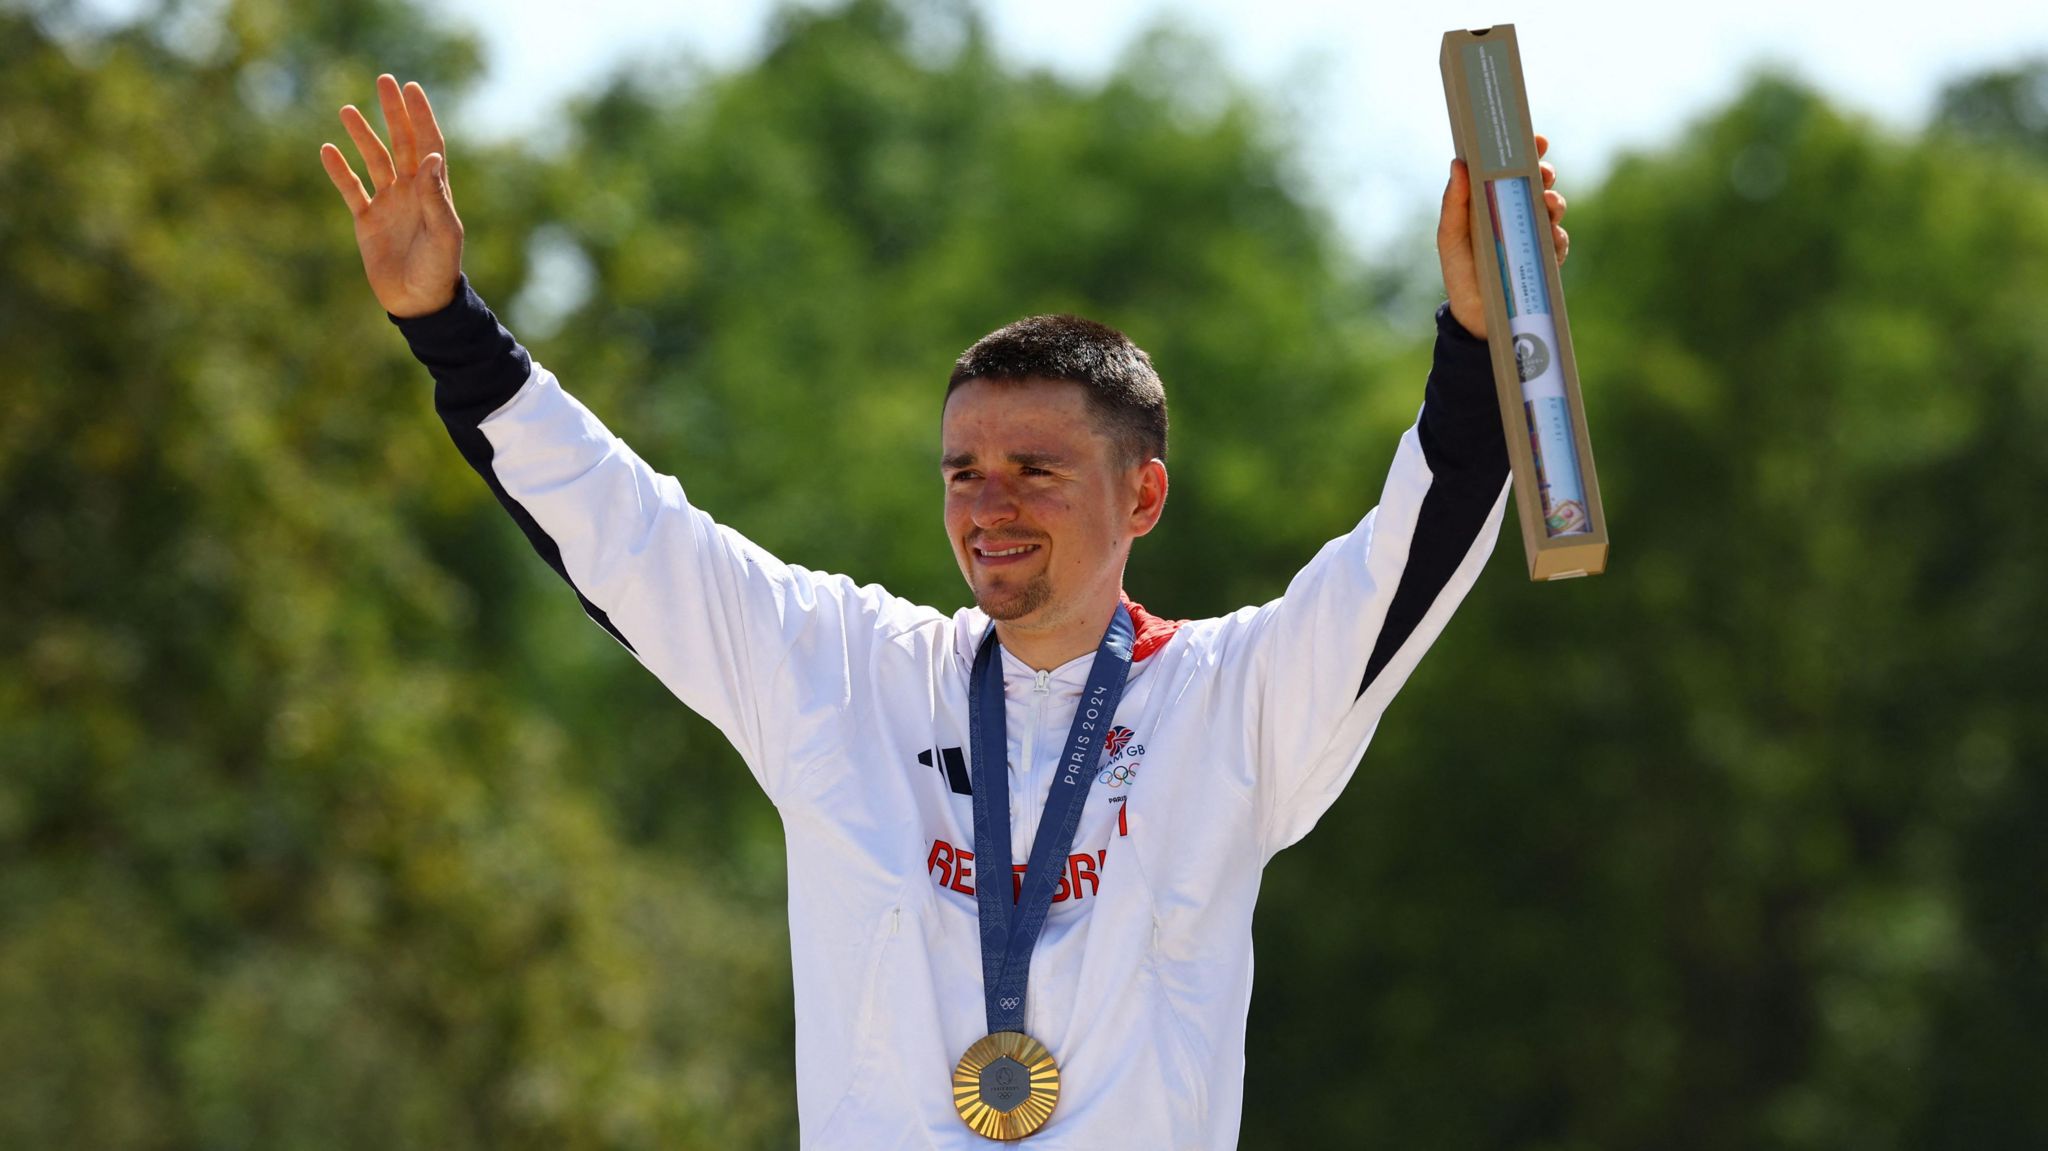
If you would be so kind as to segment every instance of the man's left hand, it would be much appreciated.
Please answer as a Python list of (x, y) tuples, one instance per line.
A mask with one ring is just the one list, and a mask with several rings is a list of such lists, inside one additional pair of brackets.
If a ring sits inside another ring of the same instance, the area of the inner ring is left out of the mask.
[[(1462, 160), (1454, 160), (1442, 203), (1437, 242), (1442, 274), (1452, 316), (1473, 336), (1484, 339), (1486, 335), (1484, 302), (1479, 287), (1479, 271), (1473, 246), (1470, 200), (1472, 192), (1468, 167)], [(1554, 166), (1540, 161), (1544, 198), (1553, 228), (1555, 246), (1561, 266), (1569, 251), (1569, 235), (1561, 225), (1567, 208), (1564, 196), (1553, 189), (1557, 177)], [(1539, 159), (1548, 151), (1548, 138), (1537, 134), (1535, 142)]]

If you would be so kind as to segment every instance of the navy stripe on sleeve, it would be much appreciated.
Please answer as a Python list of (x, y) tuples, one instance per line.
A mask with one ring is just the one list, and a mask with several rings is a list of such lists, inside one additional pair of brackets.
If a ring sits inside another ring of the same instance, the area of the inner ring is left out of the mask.
[(1359, 688), (1361, 696), (1413, 632), (1486, 527), (1509, 465), (1487, 342), (1471, 335), (1451, 316), (1447, 303), (1436, 312), (1437, 337), (1418, 430), (1419, 441), (1434, 478), (1419, 510), (1408, 559)]
[(413, 354), (435, 378), (435, 407), (461, 454), (486, 483), (544, 561), (572, 588), (586, 613), (631, 652), (632, 646), (601, 609), (587, 599), (566, 572), (557, 543), (541, 528), (526, 509), (508, 495), (492, 468), (494, 450), (479, 425), (517, 393), (531, 375), (531, 358), (473, 290), (465, 275), (459, 278), (455, 299), (442, 311), (415, 318), (390, 317), (408, 343)]

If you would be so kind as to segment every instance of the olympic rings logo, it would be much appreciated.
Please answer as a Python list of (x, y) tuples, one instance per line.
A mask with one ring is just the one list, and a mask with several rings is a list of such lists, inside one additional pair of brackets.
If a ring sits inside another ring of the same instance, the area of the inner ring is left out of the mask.
[(1115, 788), (1135, 781), (1139, 764), (1134, 762), (1115, 765), (1101, 772), (1097, 781)]
[(1098, 776), (1098, 782), (1114, 788), (1134, 783), (1140, 762), (1145, 752), (1145, 746), (1134, 742), (1136, 732), (1127, 727), (1115, 726), (1110, 729), (1104, 740), (1105, 767)]

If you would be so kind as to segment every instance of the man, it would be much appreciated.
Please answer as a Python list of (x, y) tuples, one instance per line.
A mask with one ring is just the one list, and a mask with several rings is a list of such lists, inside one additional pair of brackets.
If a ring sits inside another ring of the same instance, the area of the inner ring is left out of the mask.
[[(1033, 317), (990, 334), (958, 359), (943, 407), (941, 457), (946, 532), (977, 606), (948, 616), (850, 580), (787, 565), (689, 505), (679, 482), (648, 467), (526, 355), (461, 277), (462, 229), (449, 192), (443, 139), (423, 90), (379, 77), (389, 149), (353, 106), (341, 111), (375, 187), (368, 193), (331, 143), (322, 161), (349, 208), (372, 290), (436, 379), (436, 406), (462, 452), (597, 622), (730, 738), (780, 811), (787, 832), (801, 1130), (806, 1147), (961, 1148), (1027, 1133), (1042, 1148), (1231, 1148), (1237, 1140), (1252, 967), (1251, 920), (1263, 864), (1309, 830), (1350, 778), (1379, 717), (1490, 555), (1508, 476), (1468, 229), (1468, 178), (1454, 164), (1438, 230), (1447, 296), (1421, 416), (1399, 447), (1379, 506), (1310, 561), (1278, 600), (1210, 621), (1163, 621), (1122, 595), (1130, 546), (1157, 523), (1167, 498), (1165, 394), (1147, 356), (1114, 330), (1070, 317)], [(1547, 195), (1561, 252), (1563, 199)]]

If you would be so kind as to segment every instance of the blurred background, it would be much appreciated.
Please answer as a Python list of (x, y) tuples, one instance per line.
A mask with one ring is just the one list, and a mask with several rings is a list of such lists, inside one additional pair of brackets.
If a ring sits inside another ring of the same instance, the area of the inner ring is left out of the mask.
[(1244, 1148), (1741, 1149), (2048, 1148), (2048, 525), (2048, 15), (1946, 4), (1913, 27), (1847, 14), (1651, 17), (1594, 7), (1374, 17), (1151, 7), (983, 7), (945, 0), (722, 8), (621, 41), (564, 29), (636, 28), (629, 9), (583, 4), (578, 22), (389, 0), (211, 0), (105, 6), (0, 0), (0, 1148), (786, 1148), (796, 1141), (780, 825), (728, 748), (584, 617), (444, 439), (420, 370), (367, 293), (343, 210), (315, 156), (380, 70), (423, 81), (453, 125), (451, 166), (474, 281), (547, 366), (718, 516), (792, 561), (846, 572), (949, 610), (964, 600), (939, 527), (934, 438), (944, 375), (960, 347), (1022, 313), (1073, 309), (1121, 326), (1156, 357), (1174, 399), (1173, 511), (1135, 557), (1127, 586), (1160, 615), (1200, 617), (1276, 596), (1299, 564), (1368, 508), (1420, 396), (1438, 280), (1429, 242), (1449, 139), (1434, 60), (1444, 27), (1518, 20), (1537, 123), (1557, 137), (1575, 244), (1565, 278), (1614, 547), (1608, 576), (1531, 586), (1512, 526), (1486, 574), (1392, 710), (1341, 804), (1267, 871), (1249, 1046)]

